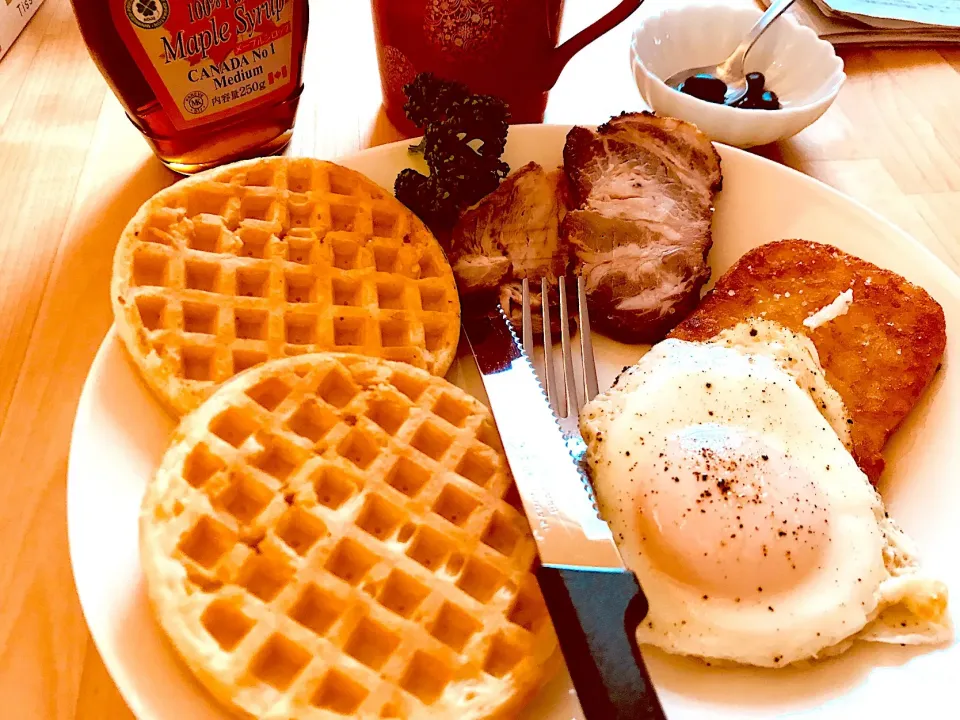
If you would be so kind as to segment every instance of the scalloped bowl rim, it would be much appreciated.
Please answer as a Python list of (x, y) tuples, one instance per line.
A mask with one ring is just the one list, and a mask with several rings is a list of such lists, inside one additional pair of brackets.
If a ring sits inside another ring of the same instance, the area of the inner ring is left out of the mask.
[[(821, 86), (829, 88), (827, 92), (813, 100), (776, 110), (776, 117), (799, 115), (834, 101), (842, 88), (847, 78), (844, 68), (844, 62), (837, 54), (833, 45), (819, 37), (811, 28), (799, 24), (792, 16), (787, 15), (778, 19), (776, 23), (786, 23), (792, 27), (790, 31), (811, 37), (818, 43), (829, 48), (834, 60), (834, 72), (825, 79)], [(640, 68), (645, 75), (665, 90), (678, 92), (668, 86), (663, 79), (645, 64), (637, 47), (637, 39), (651, 25), (669, 16), (680, 16), (694, 9), (702, 9), (714, 10), (731, 15), (749, 15), (754, 19), (759, 18), (762, 13), (758, 8), (736, 8), (721, 4), (697, 2), (677, 7), (672, 7), (643, 19), (631, 34), (631, 61)], [(714, 112), (725, 113), (731, 118), (742, 113), (769, 115), (774, 111), (759, 109), (738, 108), (705, 101), (688, 94), (687, 97), (697, 105), (712, 108)]]

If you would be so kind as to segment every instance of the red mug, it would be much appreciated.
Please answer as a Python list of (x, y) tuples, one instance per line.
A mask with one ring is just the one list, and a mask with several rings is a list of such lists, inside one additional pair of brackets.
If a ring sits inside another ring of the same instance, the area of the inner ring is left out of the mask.
[(534, 123), (543, 121), (548, 92), (554, 85), (567, 62), (584, 47), (626, 19), (642, 4), (643, 0), (624, 0), (606, 15), (562, 44), (557, 46), (564, 0), (371, 0), (385, 110), (388, 117), (399, 130), (412, 135), (418, 131), (406, 118), (403, 108), (406, 98), (402, 88), (420, 72), (429, 71), (441, 78), (462, 81), (473, 92), (498, 96), (509, 104), (512, 123)]

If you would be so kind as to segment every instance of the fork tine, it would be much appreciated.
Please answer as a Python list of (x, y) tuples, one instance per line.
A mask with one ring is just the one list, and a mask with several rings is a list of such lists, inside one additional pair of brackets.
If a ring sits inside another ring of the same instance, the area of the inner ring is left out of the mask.
[(550, 320), (548, 285), (546, 278), (541, 278), (541, 305), (543, 325), (544, 366), (545, 388), (548, 399), (554, 412), (560, 417), (564, 417), (566, 413), (566, 405), (564, 401), (561, 416), (561, 401), (564, 395), (557, 389), (554, 368), (554, 364)]
[(579, 415), (580, 407), (576, 379), (574, 374), (571, 342), (570, 337), (568, 308), (565, 279), (562, 275), (559, 279), (559, 293), (562, 353), (563, 357), (563, 370), (567, 412), (560, 417), (567, 417), (571, 414)]
[(522, 343), (523, 349), (532, 363), (534, 347), (533, 340), (532, 317), (530, 301), (529, 282), (527, 278), (522, 279)]
[(590, 402), (598, 393), (598, 384), (587, 303), (585, 280), (581, 274), (578, 278), (578, 306), (580, 321), (581, 356), (584, 384), (584, 402)]

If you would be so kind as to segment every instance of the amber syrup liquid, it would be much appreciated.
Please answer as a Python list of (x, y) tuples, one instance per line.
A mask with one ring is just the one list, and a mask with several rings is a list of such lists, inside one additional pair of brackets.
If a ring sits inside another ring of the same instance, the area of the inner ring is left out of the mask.
[(300, 37), (294, 40), (293, 71), (296, 75), (288, 96), (269, 104), (260, 105), (221, 121), (216, 121), (185, 130), (178, 130), (173, 124), (116, 29), (107, 0), (71, 0), (81, 33), (93, 59), (124, 108), (128, 117), (143, 135), (155, 153), (166, 166), (180, 174), (191, 174), (229, 162), (277, 153), (287, 145), (292, 135), (299, 99), (303, 89), (303, 61), (308, 24), (308, 1), (296, 2), (294, 26), (300, 30)]

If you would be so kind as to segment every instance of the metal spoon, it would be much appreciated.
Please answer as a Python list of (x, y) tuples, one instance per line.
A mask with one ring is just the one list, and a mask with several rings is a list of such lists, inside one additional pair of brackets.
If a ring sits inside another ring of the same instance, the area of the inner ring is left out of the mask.
[(733, 105), (747, 94), (747, 85), (744, 64), (745, 56), (768, 27), (793, 4), (796, 0), (774, 0), (752, 28), (746, 37), (728, 58), (719, 64), (688, 69), (674, 74), (665, 81), (668, 86), (677, 89), (691, 75), (707, 73), (726, 83), (727, 87), (724, 104)]

